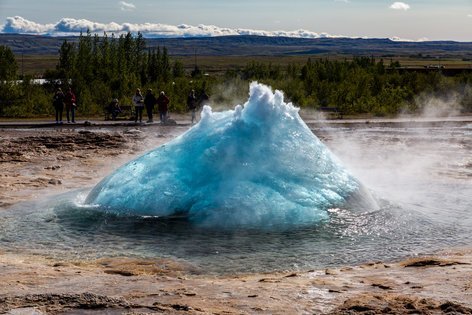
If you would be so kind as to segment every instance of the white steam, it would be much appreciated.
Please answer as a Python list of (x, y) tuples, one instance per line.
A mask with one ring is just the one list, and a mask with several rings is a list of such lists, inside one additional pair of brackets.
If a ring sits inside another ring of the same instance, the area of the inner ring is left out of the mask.
[(450, 117), (460, 115), (462, 107), (461, 105), (462, 95), (456, 92), (452, 92), (446, 96), (440, 97), (436, 97), (428, 95), (421, 95), (415, 98), (415, 102), (420, 112), (421, 117), (427, 118), (431, 118)]
[(223, 111), (231, 109), (234, 105), (231, 104), (242, 104), (246, 101), (248, 93), (247, 83), (241, 80), (237, 79), (227, 80), (220, 84), (213, 86), (211, 92), (211, 106), (214, 111)]

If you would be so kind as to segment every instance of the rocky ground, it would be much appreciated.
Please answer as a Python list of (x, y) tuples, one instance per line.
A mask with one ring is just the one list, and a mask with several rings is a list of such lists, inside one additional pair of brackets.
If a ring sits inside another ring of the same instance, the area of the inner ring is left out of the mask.
[(40, 195), (51, 194), (72, 189), (92, 186), (101, 178), (109, 172), (134, 156), (145, 151), (166, 140), (170, 129), (166, 127), (146, 132), (134, 127), (121, 127), (89, 129), (66, 127), (54, 129), (0, 129), (0, 209), (7, 207), (19, 201), (30, 200)]
[[(141, 260), (126, 258), (111, 258), (92, 261), (58, 261), (47, 257), (31, 256), (3, 251), (0, 246), (0, 313), (23, 314), (83, 314), (96, 313), (119, 314), (143, 314), (152, 313), (177, 314), (472, 314), (472, 249), (451, 250), (432, 257), (421, 257), (399, 262), (374, 262), (359, 266), (298, 272), (217, 276), (198, 273), (190, 267), (174, 261), (161, 259)], [(90, 187), (111, 170), (133, 157), (182, 132), (169, 127), (156, 126), (151, 128), (117, 127), (106, 129), (63, 128), (41, 129), (0, 129), (0, 212), (19, 201), (33, 200), (37, 197), (83, 187)]]

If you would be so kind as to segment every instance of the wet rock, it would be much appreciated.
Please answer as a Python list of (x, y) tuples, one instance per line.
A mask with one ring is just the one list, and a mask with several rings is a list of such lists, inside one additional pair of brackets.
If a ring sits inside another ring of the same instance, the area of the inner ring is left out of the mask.
[(284, 276), (287, 278), (292, 277), (296, 277), (299, 275), (296, 273), (292, 273), (291, 274)]
[(197, 294), (193, 292), (188, 292), (183, 294), (186, 296), (196, 296)]
[(54, 185), (61, 185), (62, 183), (62, 181), (57, 179), (50, 179), (48, 182), (49, 184)]
[(402, 265), (405, 267), (420, 267), (437, 266), (441, 266), (439, 267), (458, 265), (465, 264), (457, 261), (451, 261), (443, 259), (431, 258), (425, 257), (427, 258), (420, 258), (412, 259), (407, 261)]
[(56, 165), (52, 166), (48, 166), (43, 169), (52, 170), (56, 170), (61, 168), (61, 166), (59, 165)]
[(124, 276), (132, 276), (136, 275), (132, 272), (124, 270), (105, 270), (104, 272), (108, 274), (114, 274)]
[(142, 133), (143, 132), (137, 129), (129, 129), (131, 130), (127, 130), (123, 133), (125, 134), (136, 135), (141, 135)]
[(0, 312), (7, 312), (13, 309), (32, 307), (44, 309), (47, 312), (51, 312), (70, 309), (95, 309), (118, 308), (129, 308), (131, 305), (125, 299), (108, 297), (86, 292), (87, 293), (75, 294), (30, 294), (21, 296), (7, 297), (0, 297)]
[(463, 305), (449, 301), (443, 302), (428, 298), (422, 298), (414, 296), (399, 295), (393, 294), (373, 295), (363, 294), (345, 301), (344, 304), (330, 312), (331, 315), (358, 314), (372, 315), (381, 314), (467, 314), (472, 314), (472, 309)]
[(173, 309), (181, 311), (189, 311), (193, 309), (187, 305), (175, 304), (173, 304), (171, 305)]
[(5, 208), (13, 204), (13, 203), (10, 202), (0, 201), (0, 208), (5, 207)]
[(376, 283), (372, 284), (373, 287), (377, 287), (384, 290), (389, 290), (393, 289), (389, 286), (383, 284)]
[(161, 122), (161, 125), (172, 126), (178, 125), (176, 124), (178, 123), (174, 120), (169, 118), (169, 120), (168, 118), (165, 122)]
[(260, 282), (273, 283), (277, 283), (281, 282), (280, 279), (272, 278), (262, 278), (258, 281)]
[(444, 302), (446, 303), (441, 304), (439, 308), (445, 313), (448, 314), (472, 314), (472, 309), (450, 301)]
[(332, 269), (325, 269), (325, 275), (337, 275), (338, 273), (338, 272)]

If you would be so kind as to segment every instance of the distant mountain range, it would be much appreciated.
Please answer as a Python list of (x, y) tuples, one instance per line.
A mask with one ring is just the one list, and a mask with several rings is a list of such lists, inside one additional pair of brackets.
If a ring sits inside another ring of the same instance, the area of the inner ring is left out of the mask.
[[(182, 38), (161, 38), (145, 39), (148, 47), (167, 47), (169, 54), (176, 56), (193, 56), (194, 54), (210, 56), (279, 56), (302, 55), (350, 55), (388, 57), (399, 56), (414, 56), (428, 58), (458, 58), (466, 60), (472, 60), (472, 42), (436, 41), (415, 42), (395, 41), (387, 39), (321, 38), (314, 39), (302, 38), (278, 37), (246, 35), (230, 36)], [(72, 42), (78, 41), (78, 37), (53, 37), (36, 35), (0, 34), (0, 45), (9, 46), (15, 54), (37, 55), (35, 54), (52, 55), (57, 54), (60, 46), (65, 39)]]

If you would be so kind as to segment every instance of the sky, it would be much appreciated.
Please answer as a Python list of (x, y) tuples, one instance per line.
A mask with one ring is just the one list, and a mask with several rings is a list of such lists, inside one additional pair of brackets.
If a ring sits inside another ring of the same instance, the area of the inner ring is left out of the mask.
[(388, 38), (406, 40), (441, 40), (472, 41), (472, 0), (406, 0), (402, 1), (370, 0), (232, 0), (128, 0), (124, 1), (116, 0), (0, 0), (0, 32), (61, 35), (77, 33), (88, 28), (93, 32), (134, 32), (141, 31), (145, 37), (178, 36), (207, 36), (252, 34), (274, 36), (315, 37), (347, 37)]

